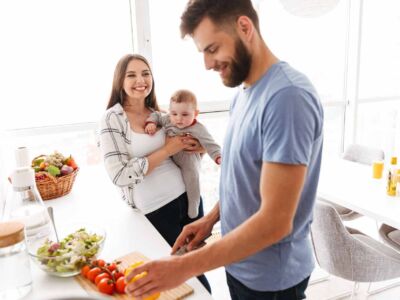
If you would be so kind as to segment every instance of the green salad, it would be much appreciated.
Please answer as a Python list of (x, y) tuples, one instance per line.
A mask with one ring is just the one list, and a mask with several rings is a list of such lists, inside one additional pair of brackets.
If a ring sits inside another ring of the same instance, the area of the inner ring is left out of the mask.
[(82, 228), (71, 234), (70, 234), (58, 243), (47, 239), (44, 244), (37, 249), (37, 256), (39, 261), (46, 266), (48, 271), (58, 273), (70, 272), (75, 270), (79, 270), (90, 258), (96, 255), (99, 250), (102, 239), (103, 241), (103, 236), (95, 234), (88, 233), (85, 228)]

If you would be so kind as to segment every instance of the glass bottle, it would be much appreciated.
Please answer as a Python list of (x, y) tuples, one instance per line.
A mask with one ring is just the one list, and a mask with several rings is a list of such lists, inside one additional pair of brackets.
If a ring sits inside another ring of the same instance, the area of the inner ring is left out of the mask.
[(25, 241), (24, 230), (24, 224), (20, 222), (2, 222), (0, 225), (0, 268), (2, 276), (0, 282), (0, 299), (5, 300), (14, 300), (22, 298), (30, 292), (32, 287), (32, 282), (29, 258)]
[(387, 194), (390, 196), (396, 196), (397, 182), (397, 157), (393, 156), (392, 158), (391, 156), (391, 161), (387, 175)]
[(25, 225), (26, 241), (29, 249), (32, 246), (34, 252), (39, 244), (43, 243), (45, 239), (49, 237), (52, 229), (49, 215), (47, 210), (36, 187), (34, 171), (29, 164), (29, 159), (27, 159), (27, 152), (26, 148), (18, 148), (16, 152), (17, 167), (13, 172), (11, 176), (12, 188), (11, 196), (7, 199), (8, 213), (8, 220), (16, 220), (21, 222)]

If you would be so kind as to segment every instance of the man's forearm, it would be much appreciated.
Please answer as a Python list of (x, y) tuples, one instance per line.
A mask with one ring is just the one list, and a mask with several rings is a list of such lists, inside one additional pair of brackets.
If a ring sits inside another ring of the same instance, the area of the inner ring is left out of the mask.
[(193, 276), (203, 273), (212, 269), (227, 265), (254, 254), (267, 247), (277, 242), (290, 233), (291, 229), (290, 224), (282, 227), (268, 226), (264, 216), (259, 211), (240, 226), (225, 236), (220, 240), (195, 251), (189, 253), (182, 257), (184, 265), (190, 265), (189, 273)]
[(205, 217), (206, 218), (213, 224), (217, 223), (219, 221), (220, 217), (219, 200), (214, 207), (212, 209)]

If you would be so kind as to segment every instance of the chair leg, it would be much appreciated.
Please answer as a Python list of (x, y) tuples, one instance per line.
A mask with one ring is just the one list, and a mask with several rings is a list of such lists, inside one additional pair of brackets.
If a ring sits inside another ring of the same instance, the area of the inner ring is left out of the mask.
[(392, 288), (400, 285), (400, 281), (396, 281), (398, 282), (394, 282), (383, 287), (377, 289), (371, 290), (372, 282), (370, 283), (369, 284), (367, 291), (367, 295), (373, 295), (381, 292)]
[(359, 283), (357, 282), (355, 282), (353, 286), (352, 292), (350, 300), (353, 300), (353, 298), (357, 292), (357, 291), (359, 287)]
[(379, 233), (379, 231), (380, 227), (378, 221), (375, 221), (376, 228)]
[(358, 282), (354, 282), (353, 286), (352, 291), (348, 291), (335, 296), (331, 297), (325, 300), (337, 300), (345, 298), (351, 297), (350, 299), (352, 300), (355, 294), (356, 296), (357, 292), (357, 291), (359, 287), (359, 283)]

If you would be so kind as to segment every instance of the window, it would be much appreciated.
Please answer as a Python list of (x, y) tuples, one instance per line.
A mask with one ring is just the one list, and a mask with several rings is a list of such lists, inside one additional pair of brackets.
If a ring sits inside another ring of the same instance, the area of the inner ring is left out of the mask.
[(357, 143), (377, 148), (381, 148), (385, 153), (387, 158), (393, 155), (399, 157), (400, 141), (400, 98), (396, 101), (377, 101), (361, 104), (358, 106), (357, 123)]
[[(0, 54), (0, 98), (2, 102), (0, 113), (0, 129), (29, 128), (13, 132), (17, 137), (15, 146), (25, 145), (34, 149), (52, 151), (54, 146), (47, 137), (55, 139), (62, 152), (70, 151), (82, 161), (91, 159), (95, 143), (93, 134), (94, 124), (104, 112), (111, 88), (113, 74), (116, 63), (126, 53), (139, 52), (151, 58), (159, 102), (163, 105), (168, 104), (170, 96), (176, 89), (187, 88), (197, 94), (201, 111), (226, 111), (235, 89), (224, 87), (217, 73), (205, 70), (203, 59), (191, 39), (182, 40), (179, 33), (180, 16), (188, 0), (163, 1), (159, 0), (97, 1), (93, 0), (81, 1), (20, 0), (16, 1), (0, 1), (0, 35), (2, 39)], [(317, 88), (325, 109), (325, 152), (336, 153), (343, 148), (344, 136), (347, 144), (355, 142), (384, 149), (387, 156), (400, 151), (400, 55), (400, 38), (397, 31), (400, 26), (400, 2), (396, 0), (340, 1), (334, 10), (320, 17), (302, 18), (288, 14), (279, 1), (257, 1), (262, 35), (270, 48), (280, 58), (307, 75)], [(227, 112), (214, 114), (202, 114), (200, 118), (221, 145), (226, 126)], [(218, 169), (212, 161), (204, 158), (203, 179), (209, 191), (201, 191), (206, 199), (214, 200), (217, 187)], [(6, 167), (13, 154), (3, 147), (3, 161), (2, 168)], [(72, 141), (81, 136), (86, 146), (80, 147)]]
[(383, 149), (388, 157), (392, 155), (399, 155), (400, 147), (400, 87), (399, 83), (400, 73), (400, 37), (398, 33), (400, 26), (400, 2), (393, 0), (383, 2), (375, 0), (365, 1), (362, 8), (362, 26), (360, 56), (360, 72), (357, 103), (356, 138), (357, 143), (368, 145)]
[(260, 29), (267, 44), (273, 53), (309, 77), (317, 90), (324, 105), (325, 116), (324, 129), (324, 152), (335, 153), (341, 152), (342, 144), (345, 107), (346, 103), (345, 99), (346, 63), (347, 47), (346, 40), (348, 29), (348, 21), (349, 7), (347, 1), (340, 1), (333, 11), (319, 17), (311, 18), (297, 17), (287, 12), (279, 1), (260, 1), (259, 8)]
[[(219, 200), (219, 190), (220, 168), (206, 153), (202, 159), (200, 176), (201, 188), (201, 195), (204, 201), (204, 211), (210, 211), (213, 207), (216, 201)], [(219, 113), (203, 114), (199, 116), (199, 121), (206, 126), (208, 130), (212, 135), (215, 141), (222, 147), (225, 134), (227, 129), (229, 118), (228, 112), (221, 112)]]
[(364, 99), (394, 97), (400, 98), (400, 86), (399, 82), (400, 76), (400, 36), (399, 32), (400, 26), (400, 2), (396, 0), (388, 0), (384, 2), (377, 0), (364, 1), (362, 21), (362, 34), (360, 64), (360, 76), (359, 95), (360, 99)]
[[(228, 101), (236, 89), (224, 87), (217, 73), (212, 71), (206, 71), (203, 62), (203, 57), (198, 51), (191, 39), (182, 40), (180, 36), (180, 32), (179, 28), (181, 15), (188, 0), (176, 0), (172, 2), (163, 0), (153, 0), (149, 2), (149, 8), (152, 48), (152, 56), (153, 68), (157, 90), (157, 96), (160, 104), (168, 104), (170, 97), (175, 90), (185, 88), (193, 91), (196, 95), (199, 102), (199, 106), (202, 111), (208, 108), (205, 102)], [(229, 108), (226, 104), (225, 109)]]
[(294, 16), (287, 12), (279, 1), (261, 1), (259, 7), (260, 28), (265, 41), (272, 51), (280, 59), (287, 62), (308, 76), (318, 91), (323, 102), (343, 101), (345, 73), (347, 24), (348, 6), (347, 1), (340, 1), (333, 11), (316, 18), (307, 18)]
[(129, 1), (95, 0), (79, 1), (24, 0), (20, 1), (0, 1), (0, 34), (2, 41), (0, 60), (0, 73), (2, 108), (0, 112), (0, 128), (21, 128), (85, 122), (98, 120), (105, 109), (111, 87), (114, 68), (119, 58), (124, 54), (132, 52), (131, 23)]

